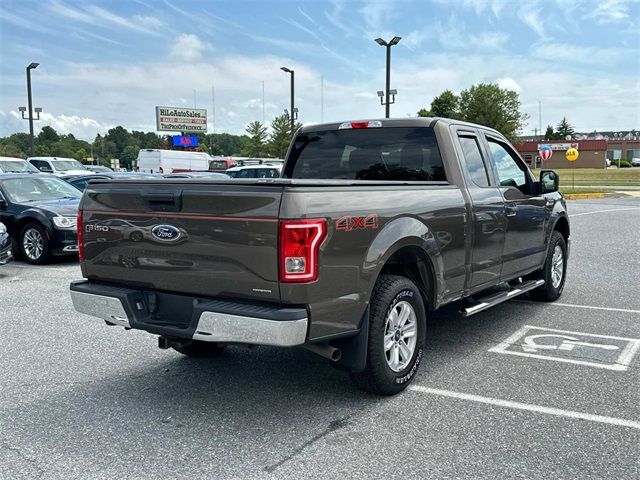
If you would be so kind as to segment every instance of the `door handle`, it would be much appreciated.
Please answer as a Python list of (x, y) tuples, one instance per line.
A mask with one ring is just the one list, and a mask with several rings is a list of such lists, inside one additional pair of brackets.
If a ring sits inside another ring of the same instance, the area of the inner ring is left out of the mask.
[(517, 215), (517, 204), (513, 203), (508, 203), (506, 206), (506, 216), (509, 217), (513, 217)]

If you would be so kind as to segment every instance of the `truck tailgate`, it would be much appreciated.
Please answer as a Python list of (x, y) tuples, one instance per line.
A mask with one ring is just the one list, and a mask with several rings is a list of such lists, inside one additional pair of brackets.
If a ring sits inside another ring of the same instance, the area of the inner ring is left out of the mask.
[(167, 180), (153, 182), (107, 181), (89, 184), (82, 201), (84, 260), (82, 267), (83, 275), (90, 280), (110, 282), (172, 292), (215, 297), (229, 297), (271, 301), (279, 301), (278, 274), (278, 215), (283, 186), (233, 182), (195, 182), (191, 180)]

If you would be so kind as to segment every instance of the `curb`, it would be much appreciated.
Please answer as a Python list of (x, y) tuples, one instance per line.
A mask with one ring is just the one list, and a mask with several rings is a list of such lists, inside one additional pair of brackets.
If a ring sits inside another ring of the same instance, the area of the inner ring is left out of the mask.
[(580, 193), (576, 194), (564, 194), (565, 199), (574, 200), (599, 199), (603, 198), (608, 194), (602, 193)]

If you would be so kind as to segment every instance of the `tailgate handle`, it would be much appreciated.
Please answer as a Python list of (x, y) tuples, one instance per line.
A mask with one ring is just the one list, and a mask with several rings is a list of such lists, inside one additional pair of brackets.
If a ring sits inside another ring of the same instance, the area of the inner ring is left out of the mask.
[(147, 204), (151, 210), (158, 211), (167, 211), (176, 212), (181, 210), (181, 193), (145, 193), (141, 195), (143, 199)]

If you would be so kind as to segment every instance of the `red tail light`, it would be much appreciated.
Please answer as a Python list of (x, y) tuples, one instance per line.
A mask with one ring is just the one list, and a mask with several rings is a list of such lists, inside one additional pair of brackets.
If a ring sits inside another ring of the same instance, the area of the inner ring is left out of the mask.
[(307, 219), (303, 220), (289, 220), (280, 222), (280, 282), (308, 282), (315, 281), (318, 277), (318, 266), (319, 248), (327, 234), (327, 224), (325, 219)]
[(79, 208), (77, 215), (77, 232), (78, 252), (79, 260), (80, 262), (84, 261), (84, 253), (83, 230), (83, 211)]

